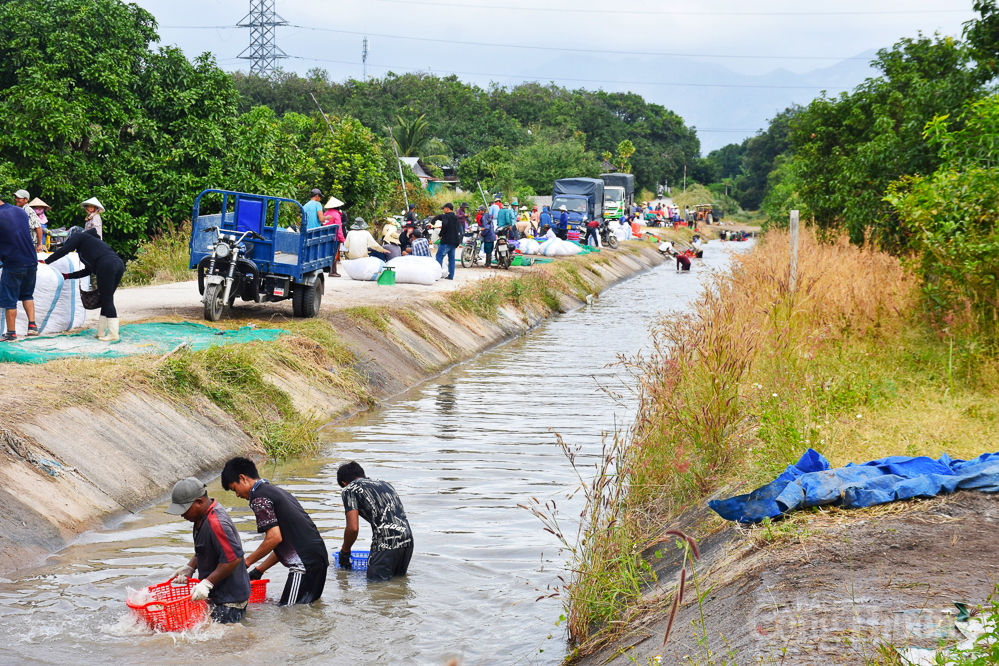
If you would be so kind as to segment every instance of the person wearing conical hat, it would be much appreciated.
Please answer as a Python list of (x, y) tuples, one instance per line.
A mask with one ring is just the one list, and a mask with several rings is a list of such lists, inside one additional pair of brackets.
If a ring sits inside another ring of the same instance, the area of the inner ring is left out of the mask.
[(106, 210), (95, 196), (80, 204), (87, 214), (84, 230), (95, 229), (97, 234), (98, 238), (103, 239), (103, 231), (101, 214)]
[(336, 267), (340, 259), (342, 245), (345, 239), (343, 228), (342, 214), (339, 209), (344, 203), (332, 195), (324, 206), (323, 226), (337, 226), (337, 247), (331, 267), (330, 273), (330, 277), (340, 277)]

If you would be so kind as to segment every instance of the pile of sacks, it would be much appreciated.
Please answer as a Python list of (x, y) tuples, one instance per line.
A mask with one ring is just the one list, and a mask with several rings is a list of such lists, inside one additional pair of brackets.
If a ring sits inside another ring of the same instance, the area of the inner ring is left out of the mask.
[(562, 256), (572, 256), (582, 252), (580, 245), (553, 237), (547, 239), (540, 243), (536, 240), (532, 239), (528, 239), (521, 241), (518, 247), (522, 254), (529, 255), (535, 255), (551, 257)]
[(348, 276), (353, 280), (366, 281), (375, 281), (386, 267), (394, 268), (395, 274), (395, 283), (400, 284), (415, 284), (430, 285), (449, 274), (447, 268), (438, 263), (431, 257), (407, 255), (395, 258), (387, 262), (374, 257), (343, 261), (341, 265)]

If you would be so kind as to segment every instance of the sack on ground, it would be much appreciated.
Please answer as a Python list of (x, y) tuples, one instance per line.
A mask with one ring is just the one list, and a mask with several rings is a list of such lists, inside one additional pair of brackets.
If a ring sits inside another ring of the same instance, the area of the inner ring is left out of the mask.
[(544, 252), (545, 256), (553, 257), (562, 256), (572, 256), (578, 254), (582, 251), (580, 247), (574, 243), (557, 239), (545, 242)]
[(382, 260), (375, 257), (364, 258), (351, 260), (344, 260), (342, 263), (344, 270), (349, 277), (354, 280), (365, 281), (372, 281), (376, 279), (381, 272), (385, 264)]
[[(72, 253), (50, 265), (38, 265), (34, 295), (35, 313), (35, 320), (40, 333), (59, 333), (84, 326), (86, 313), (79, 291), (80, 284), (89, 288), (89, 277), (71, 280), (62, 279), (62, 273), (72, 273), (84, 267), (76, 253)], [(18, 335), (26, 335), (28, 322), (23, 308), (18, 304), (15, 330)], [(0, 332), (6, 332), (5, 322), (0, 321)]]
[(390, 260), (386, 265), (395, 269), (397, 284), (416, 284), (431, 285), (442, 277), (442, 268), (433, 257), (414, 256), (408, 255)]

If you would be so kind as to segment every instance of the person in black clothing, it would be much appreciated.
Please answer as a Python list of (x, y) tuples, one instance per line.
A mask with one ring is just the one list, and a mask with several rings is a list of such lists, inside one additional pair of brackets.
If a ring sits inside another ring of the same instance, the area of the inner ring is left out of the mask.
[(463, 228), (453, 210), (453, 204), (447, 202), (443, 207), (444, 213), (434, 217), (433, 222), (441, 221), (440, 238), (436, 258), (437, 263), (441, 263), (444, 256), (448, 257), (449, 280), (453, 280), (455, 272), (455, 250), (460, 246), (463, 233)]
[(343, 545), (339, 554), (340, 567), (350, 568), (351, 549), (359, 533), (359, 517), (365, 519), (372, 526), (372, 538), (366, 573), (368, 581), (389, 580), (396, 575), (406, 575), (413, 553), (413, 535), (400, 499), (394, 488), (389, 483), (367, 478), (361, 466), (354, 461), (340, 466), (337, 472), (337, 481), (342, 490), (342, 498), (347, 520)]
[(123, 260), (98, 236), (96, 229), (89, 229), (84, 232), (71, 235), (62, 246), (45, 260), (45, 264), (50, 264), (71, 252), (77, 252), (84, 265), (84, 269), (68, 274), (63, 274), (64, 279), (76, 279), (95, 274), (101, 304), (100, 319), (98, 325), (98, 341), (115, 341), (119, 339), (119, 321), (114, 302), (114, 294), (121, 281), (125, 268)]
[(247, 501), (256, 516), (257, 532), (266, 534), (263, 541), (246, 559), (247, 566), (263, 560), (261, 564), (249, 569), (250, 580), (260, 580), (264, 572), (279, 561), (290, 570), (279, 605), (307, 604), (319, 599), (323, 593), (329, 564), (329, 560), (324, 543), (316, 526), (296, 498), (286, 491), (260, 478), (255, 464), (247, 458), (237, 456), (226, 463), (221, 474), (221, 485)]
[(417, 204), (409, 204), (408, 211), (403, 219), (407, 223), (413, 223), (414, 225), (418, 222), (418, 218), (417, 214), (415, 210)]

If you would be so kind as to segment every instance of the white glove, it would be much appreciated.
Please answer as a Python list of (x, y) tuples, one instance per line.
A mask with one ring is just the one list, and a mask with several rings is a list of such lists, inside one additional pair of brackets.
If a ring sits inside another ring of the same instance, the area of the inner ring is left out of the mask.
[(177, 570), (171, 577), (170, 581), (178, 585), (183, 585), (187, 583), (189, 578), (195, 573), (195, 569), (188, 565), (185, 566)]
[(207, 599), (214, 586), (206, 579), (196, 584), (192, 591), (191, 598), (194, 601), (201, 601)]

